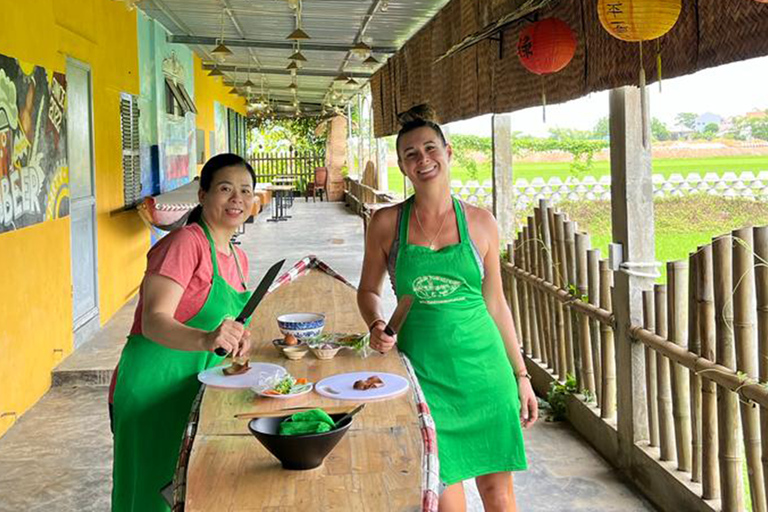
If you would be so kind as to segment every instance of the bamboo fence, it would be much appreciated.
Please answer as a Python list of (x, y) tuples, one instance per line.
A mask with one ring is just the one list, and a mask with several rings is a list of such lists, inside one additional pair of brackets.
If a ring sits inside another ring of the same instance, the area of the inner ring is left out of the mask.
[[(667, 284), (657, 284), (642, 293), (643, 325), (630, 325), (630, 338), (645, 345), (644, 385), (647, 407), (648, 439), (637, 442), (661, 461), (670, 461), (684, 480), (702, 484), (693, 488), (704, 500), (720, 500), (722, 511), (743, 511), (746, 485), (754, 511), (765, 511), (768, 480), (768, 280), (768, 227), (739, 229), (697, 249), (687, 260), (667, 263)], [(505, 289), (516, 320), (517, 334), (526, 355), (562, 382), (572, 374), (586, 398), (595, 397), (601, 418), (612, 421), (617, 418), (617, 373), (625, 370), (617, 366), (615, 344), (626, 342), (616, 338), (612, 305), (613, 270), (590, 245), (590, 237), (565, 215), (541, 200), (509, 249), (510, 258), (502, 264)]]

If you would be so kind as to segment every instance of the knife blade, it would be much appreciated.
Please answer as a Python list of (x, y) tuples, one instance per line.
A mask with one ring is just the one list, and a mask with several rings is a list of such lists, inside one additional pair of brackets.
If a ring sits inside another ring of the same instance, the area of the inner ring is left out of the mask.
[(384, 330), (384, 332), (390, 336), (394, 336), (400, 330), (411, 308), (413, 301), (413, 295), (404, 295), (400, 299), (396, 308), (389, 320)]
[[(235, 320), (244, 325), (246, 320), (254, 311), (265, 295), (274, 280), (280, 271), (285, 261), (285, 258), (272, 265), (262, 279), (244, 307)], [(223, 347), (219, 347), (214, 350), (216, 354), (223, 357), (227, 355), (227, 351)]]

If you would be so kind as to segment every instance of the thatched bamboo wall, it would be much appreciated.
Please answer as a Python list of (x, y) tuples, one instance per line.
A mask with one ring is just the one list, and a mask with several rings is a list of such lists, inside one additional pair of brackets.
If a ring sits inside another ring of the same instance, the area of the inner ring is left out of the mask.
[[(378, 137), (395, 133), (399, 127), (395, 115), (419, 103), (428, 102), (436, 109), (441, 122), (450, 122), (493, 112), (509, 112), (537, 105), (541, 102), (541, 79), (522, 67), (515, 51), (519, 32), (529, 21), (521, 20), (506, 27), (497, 40), (488, 39), (435, 63), (452, 46), (531, 0), (452, 0), (426, 25), (409, 40), (371, 79), (374, 111), (374, 133)], [(673, 29), (658, 40), (662, 54), (663, 75), (668, 78), (685, 75), (706, 68), (768, 54), (768, 5), (751, 0), (684, 0), (681, 16)], [(622, 42), (609, 35), (598, 22), (597, 0), (559, 0), (535, 14), (541, 19), (554, 16), (566, 21), (577, 35), (578, 45), (574, 59), (563, 71), (543, 79), (549, 104), (579, 98), (587, 93), (638, 83), (638, 45)], [(649, 82), (656, 80), (656, 41), (645, 44), (644, 63)]]

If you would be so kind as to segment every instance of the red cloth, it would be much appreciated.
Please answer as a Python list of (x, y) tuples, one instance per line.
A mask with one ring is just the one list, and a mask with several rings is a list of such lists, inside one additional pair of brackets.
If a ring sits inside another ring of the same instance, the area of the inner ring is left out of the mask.
[[(153, 246), (147, 254), (147, 266), (145, 275), (161, 275), (171, 279), (184, 288), (184, 292), (174, 315), (175, 319), (183, 323), (195, 316), (203, 306), (209, 294), (213, 277), (213, 270), (209, 243), (201, 226), (195, 223), (172, 231)], [(240, 279), (235, 262), (234, 255), (217, 251), (217, 257), (219, 274), (234, 288), (239, 291), (245, 291)], [(143, 302), (142, 292), (140, 288), (138, 304), (135, 311), (133, 325), (129, 334), (142, 334), (141, 321)], [(248, 269), (247, 255), (237, 247), (236, 250), (243, 274), (247, 281)], [(109, 393), (109, 400), (111, 404), (117, 373), (117, 367), (112, 378)]]

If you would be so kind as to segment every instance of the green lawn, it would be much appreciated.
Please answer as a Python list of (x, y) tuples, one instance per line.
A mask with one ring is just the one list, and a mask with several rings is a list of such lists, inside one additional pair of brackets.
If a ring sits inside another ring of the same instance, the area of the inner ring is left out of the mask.
[[(685, 259), (700, 246), (711, 242), (713, 237), (727, 233), (734, 229), (751, 225), (759, 226), (768, 225), (768, 204), (746, 200), (736, 200), (706, 195), (693, 195), (680, 198), (668, 198), (656, 200), (654, 204), (656, 259), (661, 262), (667, 262)], [(592, 247), (600, 249), (602, 257), (607, 256), (607, 247), (611, 239), (610, 203), (606, 201), (588, 201), (576, 203), (561, 202), (558, 206), (572, 219), (578, 222), (580, 230), (587, 231), (591, 236)], [(662, 266), (660, 282), (665, 282), (666, 269)]]
[[(653, 172), (667, 177), (674, 173), (685, 175), (695, 172), (701, 175), (712, 172), (719, 174), (730, 172), (740, 173), (750, 171), (756, 174), (761, 171), (768, 171), (768, 156), (743, 156), (739, 157), (718, 157), (687, 159), (658, 159), (653, 161)], [(540, 163), (514, 163), (513, 168), (514, 178), (524, 178), (530, 181), (534, 178), (539, 177), (546, 179), (557, 177), (564, 179), (570, 176), (580, 176), (580, 174), (572, 172), (569, 162), (544, 162)], [(389, 189), (395, 193), (402, 194), (403, 177), (398, 168), (394, 166), (388, 168)], [(593, 170), (587, 174), (597, 177), (610, 174), (609, 161), (594, 162)], [(471, 179), (468, 173), (461, 167), (454, 165), (451, 170), (452, 178), (465, 182)], [(482, 182), (491, 179), (491, 172), (490, 163), (479, 165), (480, 169), (477, 181)]]

